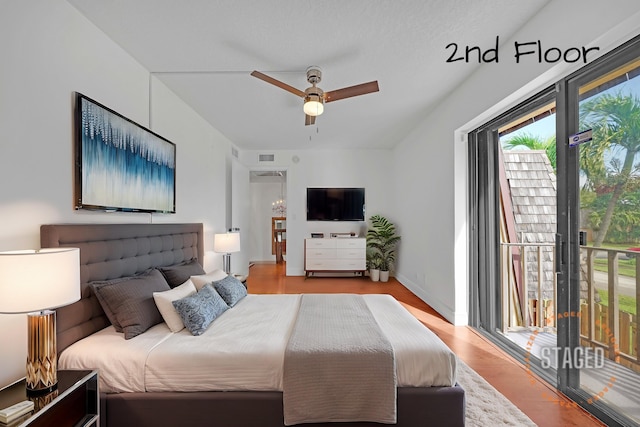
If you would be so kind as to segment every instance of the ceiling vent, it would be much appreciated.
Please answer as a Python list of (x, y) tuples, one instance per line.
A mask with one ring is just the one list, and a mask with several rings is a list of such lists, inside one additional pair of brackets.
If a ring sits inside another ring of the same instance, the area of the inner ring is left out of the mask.
[(259, 158), (258, 161), (261, 162), (273, 162), (275, 159), (275, 155), (273, 154), (259, 154)]

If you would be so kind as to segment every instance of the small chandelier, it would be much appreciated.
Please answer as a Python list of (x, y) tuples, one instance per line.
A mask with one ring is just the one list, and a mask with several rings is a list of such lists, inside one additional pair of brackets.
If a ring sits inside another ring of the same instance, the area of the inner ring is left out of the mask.
[(277, 201), (272, 202), (272, 213), (277, 217), (286, 217), (286, 210), (287, 212), (286, 202), (284, 198), (284, 188), (285, 178), (283, 172), (278, 172), (278, 175), (282, 178), (280, 190), (280, 199), (276, 200)]
[(272, 203), (272, 211), (274, 215), (274, 216), (281, 217), (285, 217), (287, 208), (286, 207), (286, 201), (285, 201), (281, 199)]

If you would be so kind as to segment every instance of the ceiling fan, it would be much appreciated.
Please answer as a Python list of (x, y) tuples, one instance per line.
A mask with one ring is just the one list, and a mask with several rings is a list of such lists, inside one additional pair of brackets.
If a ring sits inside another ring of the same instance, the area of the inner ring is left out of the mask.
[(331, 91), (325, 92), (320, 88), (316, 86), (321, 80), (323, 74), (319, 66), (311, 66), (306, 69), (307, 81), (313, 85), (302, 91), (258, 71), (253, 71), (251, 75), (285, 90), (304, 99), (305, 125), (311, 125), (315, 124), (315, 118), (323, 113), (324, 109), (324, 103), (361, 95), (379, 91), (378, 82), (374, 81)]

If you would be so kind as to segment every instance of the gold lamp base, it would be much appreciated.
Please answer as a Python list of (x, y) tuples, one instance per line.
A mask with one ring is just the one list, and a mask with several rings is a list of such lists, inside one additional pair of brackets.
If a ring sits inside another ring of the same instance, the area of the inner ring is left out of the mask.
[(28, 352), (26, 368), (26, 382), (27, 394), (31, 396), (41, 395), (50, 393), (57, 389), (57, 357), (56, 334), (56, 312), (52, 310), (43, 310), (42, 312), (28, 313)]

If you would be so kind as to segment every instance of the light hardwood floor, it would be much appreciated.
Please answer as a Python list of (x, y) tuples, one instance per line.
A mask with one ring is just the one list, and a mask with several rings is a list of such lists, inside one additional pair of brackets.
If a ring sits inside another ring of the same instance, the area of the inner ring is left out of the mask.
[(255, 263), (250, 269), (247, 285), (250, 293), (264, 294), (295, 293), (379, 293), (390, 294), (400, 301), (408, 310), (442, 339), (457, 355), (525, 413), (537, 424), (542, 427), (578, 426), (583, 427), (605, 425), (580, 408), (563, 407), (558, 401), (569, 402), (550, 385), (537, 377), (534, 382), (526, 368), (468, 327), (452, 325), (393, 278), (387, 283), (373, 282), (366, 278), (329, 278), (313, 277), (306, 279), (301, 276), (285, 277), (285, 264), (265, 263)]

